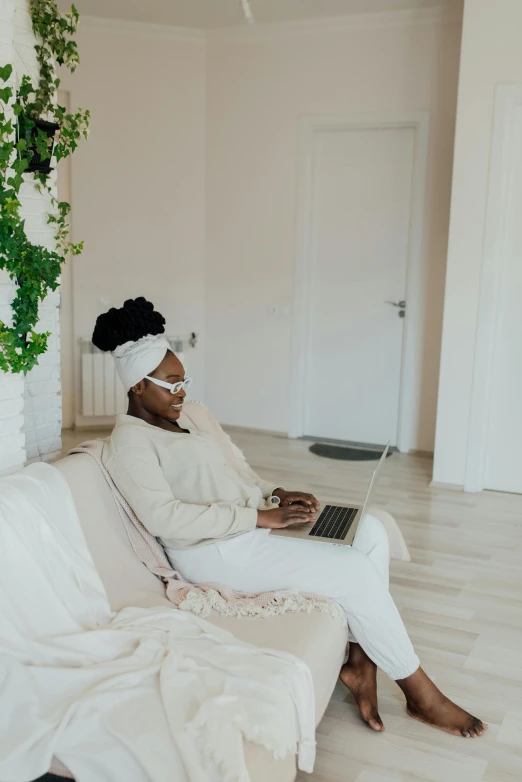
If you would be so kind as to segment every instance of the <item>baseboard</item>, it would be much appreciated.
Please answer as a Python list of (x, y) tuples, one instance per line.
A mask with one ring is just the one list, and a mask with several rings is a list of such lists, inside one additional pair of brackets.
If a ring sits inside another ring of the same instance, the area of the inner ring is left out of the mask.
[(284, 439), (288, 439), (288, 434), (283, 432), (250, 427), (237, 426), (237, 425), (222, 424), (223, 429), (229, 433), (241, 433), (262, 435), (266, 435), (270, 436)]
[(83, 432), (88, 433), (94, 430), (106, 430), (110, 431), (114, 429), (115, 423), (104, 423), (96, 425), (75, 425), (72, 427), (63, 428), (61, 432), (72, 432), (70, 433)]
[(430, 484), (430, 488), (442, 489), (446, 491), (464, 492), (464, 485), (452, 484), (432, 481)]
[(116, 416), (100, 416), (86, 417), (79, 415), (77, 415), (74, 423), (73, 430), (83, 430), (87, 431), (90, 429), (95, 429), (114, 428), (116, 421)]

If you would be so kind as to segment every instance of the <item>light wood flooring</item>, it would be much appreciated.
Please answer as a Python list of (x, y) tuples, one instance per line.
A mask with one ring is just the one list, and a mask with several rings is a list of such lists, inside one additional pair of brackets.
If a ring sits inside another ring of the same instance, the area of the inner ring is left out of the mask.
[[(493, 493), (468, 494), (430, 487), (432, 463), (427, 457), (394, 454), (388, 461), (378, 488), (378, 505), (390, 511), (399, 522), (411, 552), (412, 563), (392, 563), (391, 589), (425, 669), (447, 695), (491, 725), (484, 739), (460, 739), (429, 728), (406, 717), (400, 690), (384, 676), (380, 677), (380, 710), (387, 732), (377, 735), (360, 723), (351, 697), (341, 684), (337, 688), (318, 732), (318, 756), (314, 775), (299, 775), (300, 782), (517, 782), (522, 782), (522, 496)], [(310, 455), (307, 441), (293, 441), (269, 435), (235, 430), (231, 434), (258, 473), (286, 487), (312, 491), (320, 498), (341, 501), (362, 501), (373, 463), (335, 462)], [(64, 451), (86, 437), (86, 432), (65, 432)]]

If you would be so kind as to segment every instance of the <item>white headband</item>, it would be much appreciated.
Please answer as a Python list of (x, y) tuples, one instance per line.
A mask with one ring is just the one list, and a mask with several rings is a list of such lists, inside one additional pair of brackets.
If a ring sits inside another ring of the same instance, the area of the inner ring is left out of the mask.
[(163, 335), (148, 335), (136, 341), (129, 341), (118, 347), (112, 352), (116, 365), (117, 372), (126, 390), (130, 389), (156, 369), (165, 357), (167, 350), (171, 350), (170, 344)]

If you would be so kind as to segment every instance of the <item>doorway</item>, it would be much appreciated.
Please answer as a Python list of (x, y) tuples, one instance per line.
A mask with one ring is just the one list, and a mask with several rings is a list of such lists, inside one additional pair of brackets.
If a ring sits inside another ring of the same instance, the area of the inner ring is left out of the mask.
[(412, 448), (417, 377), (420, 372), (415, 336), (418, 319), (419, 283), (422, 260), (422, 225), (427, 144), (427, 118), (422, 113), (411, 118), (374, 118), (356, 121), (338, 119), (306, 121), (302, 135), (301, 182), (303, 195), (300, 207), (296, 279), (294, 392), (295, 414), (292, 435), (377, 445), (389, 442), (403, 451)]
[[(73, 306), (72, 267), (73, 260), (69, 254), (61, 272), (60, 295), (60, 351), (61, 373), (62, 415), (62, 429), (73, 429), (75, 420), (74, 366)], [(57, 167), (57, 188), (59, 201), (65, 201), (71, 204), (71, 175), (70, 156), (61, 160)], [(69, 110), (70, 97), (68, 91), (58, 90), (58, 104)]]

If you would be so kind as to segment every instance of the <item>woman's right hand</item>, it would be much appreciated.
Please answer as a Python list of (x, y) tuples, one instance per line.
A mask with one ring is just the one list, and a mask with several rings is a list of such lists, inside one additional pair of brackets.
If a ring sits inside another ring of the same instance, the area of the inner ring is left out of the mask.
[(257, 527), (272, 529), (279, 529), (287, 527), (294, 524), (303, 524), (312, 522), (316, 520), (317, 514), (304, 509), (303, 506), (295, 505), (296, 506), (281, 507), (274, 509), (258, 511)]

